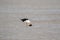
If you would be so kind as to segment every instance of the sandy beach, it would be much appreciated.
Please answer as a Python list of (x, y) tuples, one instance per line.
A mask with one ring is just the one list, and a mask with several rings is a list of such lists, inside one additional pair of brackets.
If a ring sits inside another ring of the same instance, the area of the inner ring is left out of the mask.
[[(60, 40), (60, 0), (0, 0), (0, 40)], [(32, 24), (33, 24), (32, 27), (27, 26), (19, 19), (23, 18), (26, 17), (30, 20), (31, 20)]]

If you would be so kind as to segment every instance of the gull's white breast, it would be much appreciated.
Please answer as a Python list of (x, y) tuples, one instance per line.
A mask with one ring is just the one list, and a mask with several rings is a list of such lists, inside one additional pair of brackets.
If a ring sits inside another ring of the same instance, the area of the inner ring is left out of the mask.
[(27, 20), (23, 22), (30, 23), (30, 20)]

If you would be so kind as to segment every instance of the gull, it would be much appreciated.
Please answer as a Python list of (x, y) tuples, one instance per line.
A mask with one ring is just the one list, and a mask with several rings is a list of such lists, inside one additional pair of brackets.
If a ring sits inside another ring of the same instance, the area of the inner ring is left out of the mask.
[(32, 24), (31, 22), (28, 18), (24, 18), (20, 20), (25, 23), (26, 23), (26, 25), (30, 26), (31, 28)]

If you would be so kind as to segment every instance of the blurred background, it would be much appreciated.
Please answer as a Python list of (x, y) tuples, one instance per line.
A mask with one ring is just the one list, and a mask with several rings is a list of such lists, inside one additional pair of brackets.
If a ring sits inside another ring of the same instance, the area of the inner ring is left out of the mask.
[[(60, 0), (0, 0), (0, 40), (60, 40)], [(21, 22), (21, 20), (19, 19), (24, 18), (26, 17), (31, 20), (31, 21), (33, 25), (32, 27), (26, 26), (25, 23)]]

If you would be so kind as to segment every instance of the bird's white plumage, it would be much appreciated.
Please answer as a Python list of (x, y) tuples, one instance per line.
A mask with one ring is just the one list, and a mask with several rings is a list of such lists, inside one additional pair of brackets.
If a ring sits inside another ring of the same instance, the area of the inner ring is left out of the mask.
[(25, 25), (30, 25), (31, 23), (31, 21), (29, 20), (25, 20), (27, 21), (23, 21), (27, 24)]
[(27, 21), (23, 21), (29, 23), (30, 23), (30, 20), (25, 20)]

